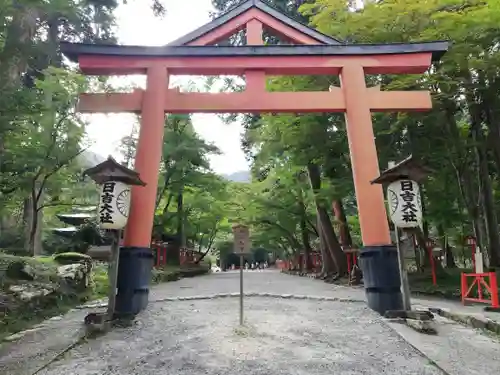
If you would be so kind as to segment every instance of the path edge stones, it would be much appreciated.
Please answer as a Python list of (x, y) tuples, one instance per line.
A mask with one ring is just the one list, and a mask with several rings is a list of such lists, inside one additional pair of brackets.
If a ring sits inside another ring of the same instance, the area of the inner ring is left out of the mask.
[[(248, 297), (252, 298), (257, 297), (264, 298), (287, 299), (317, 301), (334, 302), (349, 303), (359, 303), (366, 304), (366, 301), (361, 299), (319, 296), (298, 295), (292, 294), (286, 294), (264, 293), (251, 292), (249, 293), (244, 293), (244, 297)], [(220, 293), (216, 294), (191, 296), (179, 296), (167, 297), (149, 301), (149, 304), (167, 302), (185, 301), (204, 300), (210, 300), (226, 298), (239, 298), (240, 294), (238, 293)], [(85, 309), (100, 308), (107, 307), (107, 303), (101, 302), (95, 303), (94, 303), (77, 306), (76, 309), (84, 310)]]
[(443, 317), (464, 325), (477, 329), (485, 330), (497, 335), (500, 335), (500, 323), (486, 317), (474, 316), (466, 314), (456, 313), (449, 311), (445, 309), (430, 307), (432, 308), (428, 308), (429, 311)]

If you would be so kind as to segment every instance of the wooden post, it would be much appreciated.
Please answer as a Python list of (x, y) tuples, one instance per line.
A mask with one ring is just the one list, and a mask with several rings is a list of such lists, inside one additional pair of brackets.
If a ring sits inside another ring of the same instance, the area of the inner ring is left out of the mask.
[(108, 275), (109, 285), (108, 298), (107, 315), (109, 321), (113, 320), (114, 316), (116, 300), (117, 286), (118, 269), (119, 263), (119, 244), (122, 230), (113, 230), (113, 241), (111, 247), (110, 262), (108, 266)]
[(403, 306), (405, 311), (411, 311), (411, 300), (409, 284), (408, 277), (406, 270), (405, 260), (404, 255), (400, 247), (399, 232), (398, 227), (395, 226), (395, 233), (397, 250), (398, 256), (400, 277), (401, 283), (401, 288), (403, 300)]

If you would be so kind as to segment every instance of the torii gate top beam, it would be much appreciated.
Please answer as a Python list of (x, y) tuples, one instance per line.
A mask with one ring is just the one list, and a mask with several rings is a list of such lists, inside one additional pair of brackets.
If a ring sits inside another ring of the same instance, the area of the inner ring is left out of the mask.
[(307, 45), (285, 46), (248, 46), (234, 47), (212, 46), (164, 46), (156, 47), (67, 43), (61, 43), (61, 50), (71, 61), (78, 62), (82, 73), (93, 75), (120, 75), (145, 74), (148, 68), (154, 66), (164, 66), (171, 74), (194, 75), (222, 75), (227, 74), (242, 75), (247, 70), (257, 69), (271, 75), (305, 75), (338, 74), (338, 70), (354, 60), (365, 68), (366, 74), (417, 74), (425, 72), (432, 61), (437, 61), (448, 50), (448, 42), (440, 42), (357, 45)]

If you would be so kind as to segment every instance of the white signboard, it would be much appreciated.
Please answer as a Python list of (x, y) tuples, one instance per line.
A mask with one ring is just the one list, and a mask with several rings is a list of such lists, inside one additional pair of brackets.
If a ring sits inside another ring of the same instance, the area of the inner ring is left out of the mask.
[(390, 217), (395, 226), (401, 228), (412, 228), (421, 226), (422, 220), (422, 208), (419, 187), (415, 181), (406, 179), (393, 182), (387, 187), (387, 195)]
[(483, 273), (484, 271), (483, 259), (482, 254), (478, 248), (476, 251), (476, 253), (474, 253), (475, 265), (475, 272), (478, 273)]
[(250, 253), (250, 247), (249, 228), (241, 225), (233, 226), (234, 242), (234, 254), (241, 254)]
[(99, 226), (104, 229), (122, 229), (127, 223), (130, 205), (130, 186), (122, 182), (114, 181), (110, 181), (101, 185), (100, 201), (98, 210)]

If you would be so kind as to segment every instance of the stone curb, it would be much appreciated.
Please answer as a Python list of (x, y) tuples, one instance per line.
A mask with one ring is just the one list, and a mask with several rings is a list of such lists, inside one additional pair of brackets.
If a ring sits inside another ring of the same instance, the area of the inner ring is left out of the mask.
[[(335, 302), (352, 303), (365, 303), (364, 300), (348, 298), (331, 297), (298, 295), (288, 294), (258, 293), (251, 292), (249, 293), (244, 293), (244, 297), (262, 297), (282, 299), (307, 300)], [(224, 298), (239, 298), (240, 294), (238, 293), (220, 293), (218, 294), (195, 296), (185, 296), (169, 297), (150, 301), (150, 303), (183, 301), (204, 300), (210, 300)], [(106, 307), (107, 303), (101, 302), (78, 306), (77, 309), (83, 310), (81, 309), (101, 308)]]
[(443, 375), (452, 375), (442, 367), (442, 366), (432, 359), (420, 348), (416, 344), (414, 340), (409, 339), (409, 337), (398, 329), (390, 323), (395, 323), (405, 325), (411, 329), (416, 331), (420, 333), (426, 334), (425, 332), (421, 332), (413, 326), (407, 324), (406, 319), (399, 318), (391, 319), (384, 318), (383, 320), (384, 324), (396, 334), (405, 342), (423, 357), (427, 359), (431, 364), (441, 371)]
[(495, 321), (486, 317), (475, 316), (457, 313), (452, 312), (448, 310), (439, 308), (428, 308), (428, 310), (441, 316), (459, 323), (464, 324), (473, 328), (486, 330), (496, 334), (500, 334), (500, 322)]
[(413, 310), (409, 311), (401, 310), (389, 310), (385, 312), (383, 316), (387, 322), (400, 323), (404, 324), (415, 331), (420, 333), (433, 335), (437, 334), (437, 330), (436, 326), (434, 322), (434, 315), (427, 309), (422, 310)]

